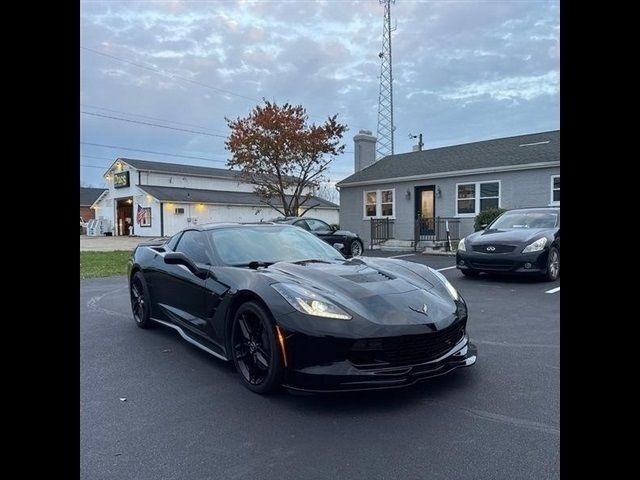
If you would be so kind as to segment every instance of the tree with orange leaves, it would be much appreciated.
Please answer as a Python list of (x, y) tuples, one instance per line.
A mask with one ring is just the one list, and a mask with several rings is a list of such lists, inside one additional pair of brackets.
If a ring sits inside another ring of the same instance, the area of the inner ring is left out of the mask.
[(232, 153), (232, 158), (227, 161), (229, 168), (238, 167), (244, 180), (254, 185), (254, 190), (262, 201), (285, 216), (301, 216), (317, 205), (310, 201), (315, 187), (325, 178), (325, 174), (334, 156), (343, 153), (345, 145), (340, 143), (347, 126), (337, 122), (337, 115), (330, 117), (321, 125), (309, 124), (306, 109), (300, 105), (294, 106), (287, 103), (281, 106), (265, 100), (263, 105), (258, 105), (246, 117), (233, 120), (225, 119), (231, 131), (225, 143), (225, 149)]

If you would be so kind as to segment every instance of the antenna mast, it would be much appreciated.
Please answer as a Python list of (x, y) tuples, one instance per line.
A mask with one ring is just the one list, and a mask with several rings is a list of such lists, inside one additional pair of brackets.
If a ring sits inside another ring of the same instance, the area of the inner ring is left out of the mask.
[(391, 33), (396, 29), (391, 27), (391, 17), (390, 6), (396, 0), (379, 0), (380, 4), (384, 4), (384, 17), (383, 32), (382, 51), (378, 54), (381, 61), (380, 88), (379, 93), (377, 135), (377, 145), (376, 147), (377, 159), (394, 154), (394, 131), (395, 129), (393, 121), (393, 85), (392, 66)]

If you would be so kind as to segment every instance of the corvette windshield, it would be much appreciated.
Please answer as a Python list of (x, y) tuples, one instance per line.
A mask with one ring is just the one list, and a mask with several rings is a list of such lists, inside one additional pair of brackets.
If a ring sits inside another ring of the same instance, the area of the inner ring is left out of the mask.
[(507, 212), (497, 219), (494, 223), (490, 225), (490, 230), (509, 230), (516, 229), (539, 228), (554, 228), (557, 226), (558, 218), (558, 214), (554, 212)]
[(337, 250), (315, 236), (298, 227), (284, 226), (258, 226), (254, 227), (244, 226), (210, 230), (206, 232), (210, 237), (215, 251), (224, 264), (236, 266), (244, 266), (254, 262), (269, 264), (283, 261), (320, 260), (343, 260), (344, 258)]

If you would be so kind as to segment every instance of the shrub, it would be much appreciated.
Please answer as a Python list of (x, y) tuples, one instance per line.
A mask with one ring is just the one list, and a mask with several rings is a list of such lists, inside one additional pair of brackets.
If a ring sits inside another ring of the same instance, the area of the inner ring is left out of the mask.
[(506, 211), (506, 209), (498, 208), (494, 208), (483, 211), (475, 217), (474, 224), (474, 228), (476, 232), (482, 229), (481, 225), (485, 224), (489, 224), (495, 220), (501, 214)]

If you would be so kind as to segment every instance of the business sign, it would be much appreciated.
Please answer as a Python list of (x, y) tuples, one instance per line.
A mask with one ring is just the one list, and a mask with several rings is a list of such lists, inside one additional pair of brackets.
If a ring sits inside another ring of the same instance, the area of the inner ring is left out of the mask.
[(113, 180), (114, 188), (120, 188), (129, 187), (130, 183), (129, 178), (129, 171), (122, 171), (124, 172), (119, 172), (114, 174)]

